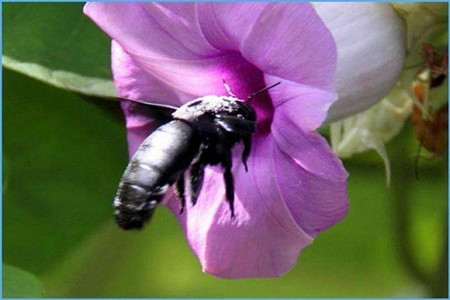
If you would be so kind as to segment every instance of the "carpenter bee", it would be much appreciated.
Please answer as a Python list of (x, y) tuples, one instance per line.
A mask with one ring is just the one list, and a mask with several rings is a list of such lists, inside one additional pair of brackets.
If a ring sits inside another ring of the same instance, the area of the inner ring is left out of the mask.
[[(162, 199), (170, 186), (174, 185), (176, 193), (180, 202), (180, 214), (184, 211), (186, 205), (185, 192), (185, 172), (189, 172), (190, 202), (195, 206), (202, 187), (205, 166), (222, 165), (227, 200), (233, 219), (234, 215), (234, 184), (232, 170), (232, 148), (238, 142), (242, 141), (244, 146), (242, 154), (242, 161), (247, 172), (246, 162), (251, 150), (252, 136), (255, 131), (256, 121), (256, 114), (252, 107), (232, 94), (228, 86), (224, 83), (230, 96), (207, 96), (198, 98), (183, 105), (179, 108), (157, 105), (139, 101), (126, 99), (121, 100), (135, 102), (146, 105), (148, 109), (153, 110), (153, 115), (163, 116), (166, 122), (147, 137), (142, 143), (130, 161), (120, 181), (118, 190), (114, 201), (115, 217), (118, 225), (125, 230), (142, 228), (145, 222), (150, 219), (157, 205)], [(248, 96), (248, 100), (280, 83), (277, 83)]]

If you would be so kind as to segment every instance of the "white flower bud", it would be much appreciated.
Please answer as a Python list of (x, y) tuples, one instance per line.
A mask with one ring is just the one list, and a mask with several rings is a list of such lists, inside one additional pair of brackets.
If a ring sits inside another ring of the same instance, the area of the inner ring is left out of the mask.
[[(354, 154), (373, 149), (381, 156), (385, 163), (388, 183), (389, 181), (389, 161), (383, 144), (398, 134), (411, 113), (414, 100), (412, 85), (417, 76), (425, 67), (422, 55), (422, 48), (424, 43), (429, 43), (438, 48), (444, 48), (448, 45), (447, 38), (448, 34), (447, 21), (447, 3), (391, 3), (407, 25), (407, 56), (404, 68), (396, 85), (384, 99), (369, 109), (341, 121), (331, 124), (331, 140), (334, 151), (341, 157), (350, 157)], [(442, 100), (447, 101), (447, 84), (445, 83), (429, 92), (429, 95), (437, 106)]]
[(405, 43), (406, 39), (403, 21), (388, 3), (339, 3), (314, 3), (317, 12), (333, 35), (337, 45), (338, 58), (336, 80), (339, 99), (330, 109), (327, 120), (329, 122), (338, 120), (367, 109), (386, 96), (395, 84), (402, 69), (405, 56)]

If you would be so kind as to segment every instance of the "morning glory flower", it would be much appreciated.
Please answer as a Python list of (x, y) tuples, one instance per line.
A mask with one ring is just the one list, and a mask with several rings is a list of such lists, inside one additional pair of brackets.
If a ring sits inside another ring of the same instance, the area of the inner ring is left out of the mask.
[[(222, 170), (216, 167), (207, 168), (202, 191), (195, 206), (188, 205), (186, 212), (179, 215), (178, 200), (169, 194), (164, 202), (178, 218), (193, 251), (198, 257), (205, 272), (224, 278), (270, 277), (281, 275), (293, 267), (302, 249), (310, 244), (318, 234), (341, 220), (347, 213), (347, 173), (324, 139), (315, 131), (326, 118), (328, 110), (337, 98), (334, 79), (337, 59), (336, 45), (332, 35), (313, 7), (305, 3), (88, 3), (84, 10), (112, 39), (112, 66), (115, 82), (121, 97), (174, 105), (180, 105), (198, 97), (208, 95), (228, 95), (222, 80), (227, 82), (234, 94), (242, 100), (261, 88), (280, 81), (282, 83), (251, 102), (259, 118), (246, 173), (240, 160), (239, 149), (235, 149), (233, 174), (235, 178), (235, 219), (231, 219), (229, 208), (225, 200)], [(154, 130), (155, 124), (143, 115), (135, 105), (126, 103), (123, 107), (126, 116), (130, 154)]]

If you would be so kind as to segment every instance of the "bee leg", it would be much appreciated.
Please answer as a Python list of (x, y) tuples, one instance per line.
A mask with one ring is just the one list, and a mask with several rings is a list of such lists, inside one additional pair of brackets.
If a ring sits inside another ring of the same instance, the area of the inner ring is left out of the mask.
[(180, 213), (181, 215), (184, 211), (186, 201), (185, 198), (185, 186), (184, 173), (180, 175), (180, 176), (176, 182), (175, 187), (175, 193), (178, 198), (180, 202)]
[(190, 179), (191, 197), (191, 201), (192, 205), (195, 205), (202, 187), (204, 175), (204, 171), (205, 165), (201, 162), (199, 161), (191, 165), (190, 172)]
[(224, 156), (223, 160), (222, 161), (222, 165), (225, 169), (224, 173), (224, 177), (226, 194), (226, 199), (229, 205), (229, 206), (231, 213), (231, 218), (235, 218), (234, 211), (234, 180), (232, 172), (232, 162), (231, 153), (229, 150)]
[(242, 161), (244, 165), (246, 172), (248, 172), (247, 160), (250, 154), (252, 143), (252, 136), (250, 135), (243, 139), (244, 147), (244, 149), (242, 153)]

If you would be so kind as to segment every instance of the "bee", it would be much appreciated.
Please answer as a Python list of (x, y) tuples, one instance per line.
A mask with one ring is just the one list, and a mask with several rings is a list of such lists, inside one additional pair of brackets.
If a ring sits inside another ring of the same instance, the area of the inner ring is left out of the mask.
[[(131, 159), (120, 181), (114, 204), (116, 222), (123, 229), (140, 229), (151, 218), (157, 205), (161, 202), (169, 187), (173, 185), (180, 202), (180, 215), (184, 210), (186, 205), (185, 186), (185, 173), (189, 172), (190, 203), (195, 206), (202, 187), (205, 167), (219, 165), (224, 169), (223, 178), (225, 183), (226, 199), (229, 205), (232, 219), (234, 216), (234, 183), (232, 171), (232, 149), (236, 143), (242, 142), (244, 146), (241, 156), (246, 171), (248, 170), (246, 162), (250, 154), (252, 142), (252, 136), (255, 131), (257, 118), (254, 110), (249, 104), (233, 95), (228, 86), (224, 83), (230, 96), (204, 96), (191, 101), (178, 108), (153, 104), (134, 100), (122, 99), (124, 101), (130, 101), (144, 105), (156, 115), (162, 116), (162, 120), (166, 120), (165, 124), (159, 127), (145, 139)], [(266, 87), (248, 97), (247, 102), (259, 94), (279, 84), (279, 82), (271, 86)]]

